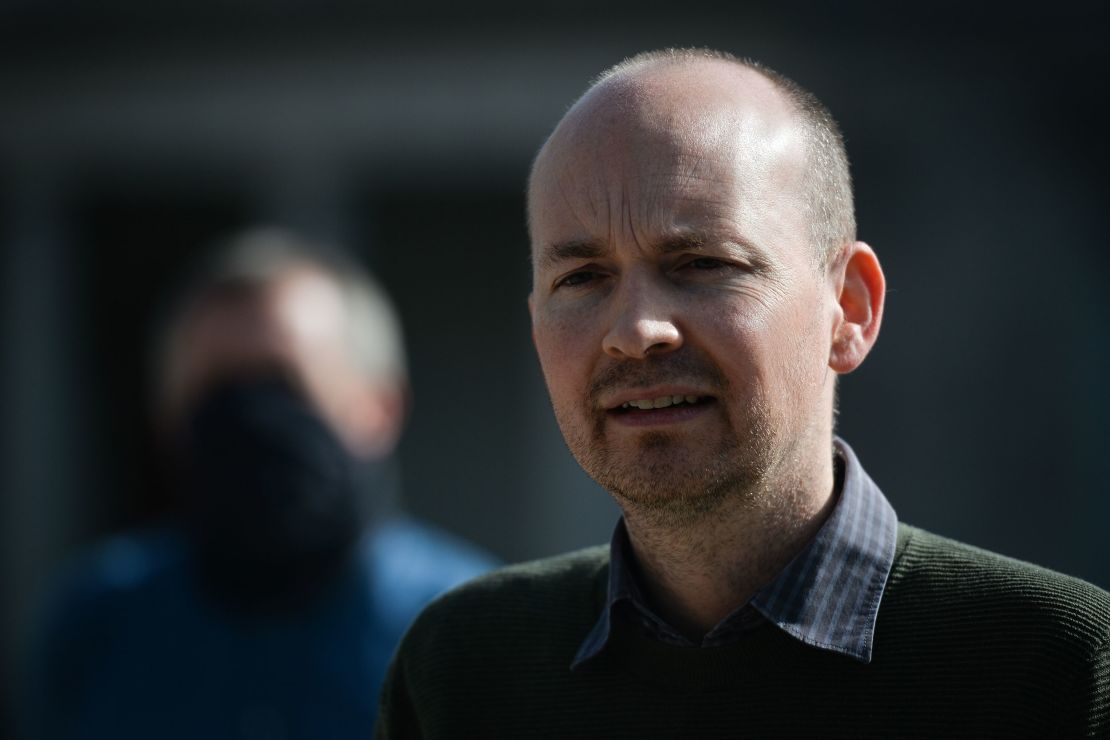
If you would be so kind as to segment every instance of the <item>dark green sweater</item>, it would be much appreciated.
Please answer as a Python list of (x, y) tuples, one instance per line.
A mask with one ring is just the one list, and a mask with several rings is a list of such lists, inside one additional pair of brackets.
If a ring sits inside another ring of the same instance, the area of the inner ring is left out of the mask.
[(881, 604), (870, 665), (802, 644), (771, 625), (758, 628), (730, 647), (682, 648), (651, 641), (632, 629), (614, 629), (613, 640), (600, 656), (572, 672), (569, 666), (605, 602), (608, 548), (600, 547), (506, 569), (474, 581), (434, 602), (414, 624), (401, 645), (383, 694), (378, 738), (478, 738), (1001, 737), (1110, 737), (1110, 594), (1084, 582), (948, 540), (902, 524), (893, 571)]

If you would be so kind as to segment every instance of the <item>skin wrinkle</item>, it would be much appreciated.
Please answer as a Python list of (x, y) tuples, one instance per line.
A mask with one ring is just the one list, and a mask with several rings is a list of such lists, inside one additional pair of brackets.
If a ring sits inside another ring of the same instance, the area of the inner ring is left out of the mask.
[[(566, 207), (573, 212), (574, 212), (573, 202), (569, 191), (567, 187), (569, 183), (563, 179), (559, 179), (560, 194)], [(584, 232), (589, 219), (587, 219), (578, 218), (578, 223)], [(588, 204), (593, 202), (588, 200)]]
[[(559, 426), (575, 459), (621, 504), (634, 552), (644, 570), (647, 590), (664, 618), (687, 633), (702, 634), (778, 572), (817, 529), (832, 507), (831, 424), (835, 373), (829, 373), (830, 348), (839, 311), (831, 274), (814, 268), (810, 224), (802, 207), (805, 149), (793, 109), (766, 78), (724, 62), (701, 62), (646, 69), (601, 83), (573, 106), (538, 155), (529, 186), (531, 232), (534, 249), (533, 334)], [(714, 399), (689, 422), (640, 428), (618, 425), (602, 404), (626, 389), (669, 386)]]
[[(619, 208), (620, 220), (618, 229), (624, 232), (630, 240), (639, 246), (642, 252), (646, 249), (646, 245), (640, 238), (636, 231), (635, 222), (643, 222), (642, 218), (633, 219), (631, 199), (628, 192), (627, 188), (622, 187), (620, 193), (620, 210)], [(616, 243), (620, 240), (614, 238), (611, 231), (610, 236), (610, 243)]]

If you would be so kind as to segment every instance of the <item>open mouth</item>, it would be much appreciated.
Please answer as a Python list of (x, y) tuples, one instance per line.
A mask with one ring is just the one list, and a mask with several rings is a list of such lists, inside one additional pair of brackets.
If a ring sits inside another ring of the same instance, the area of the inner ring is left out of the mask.
[(701, 405), (712, 402), (714, 398), (710, 396), (682, 395), (666, 395), (654, 398), (636, 399), (625, 402), (618, 407), (614, 407), (611, 411), (618, 414), (633, 413), (676, 407), (687, 407)]

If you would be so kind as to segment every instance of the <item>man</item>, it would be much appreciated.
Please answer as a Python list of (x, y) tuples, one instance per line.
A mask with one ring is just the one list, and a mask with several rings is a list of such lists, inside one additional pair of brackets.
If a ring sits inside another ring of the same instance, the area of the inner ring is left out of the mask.
[(856, 239), (848, 168), (839, 132), (829, 113), (811, 94), (766, 68), (713, 51), (644, 53), (606, 72), (565, 115), (536, 157), (528, 189), (533, 271), (532, 332), (558, 422), (573, 456), (617, 500), (624, 514), (609, 545), (517, 567), (478, 580), (426, 609), (402, 643), (384, 693), (378, 737), (578, 738), (1110, 736), (1110, 596), (1093, 586), (904, 526), (847, 445), (833, 436), (836, 377), (859, 366), (876, 340), (882, 315), (885, 281), (873, 249)]
[(183, 510), (179, 527), (115, 538), (89, 555), (65, 581), (48, 615), (31, 702), (37, 738), (356, 738), (372, 733), (380, 687), (390, 655), (411, 618), (435, 595), (493, 565), (485, 555), (430, 527), (392, 515), (390, 455), (398, 439), (407, 404), (407, 383), (399, 323), (382, 289), (347, 259), (282, 231), (258, 230), (233, 239), (200, 277), (170, 319), (159, 370), (161, 419), (174, 452)]

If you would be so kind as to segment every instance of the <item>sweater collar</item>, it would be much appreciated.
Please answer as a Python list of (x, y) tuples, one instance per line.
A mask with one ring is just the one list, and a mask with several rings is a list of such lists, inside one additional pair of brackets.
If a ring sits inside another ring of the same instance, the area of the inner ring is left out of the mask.
[[(851, 448), (838, 437), (834, 442), (835, 452), (843, 466), (841, 491), (833, 512), (814, 538), (773, 580), (708, 633), (701, 644), (704, 648), (732, 644), (755, 625), (769, 622), (799, 641), (820, 650), (843, 654), (863, 663), (871, 661), (873, 635), (879, 605), (895, 555), (897, 518), (889, 502), (863, 469)], [(617, 524), (610, 545), (610, 567), (605, 606), (580, 647), (570, 668), (575, 669), (601, 652), (610, 640), (615, 610), (623, 604), (630, 606), (635, 619), (654, 637), (664, 643), (687, 646), (695, 645), (650, 610), (635, 569), (634, 557), (622, 519)]]

